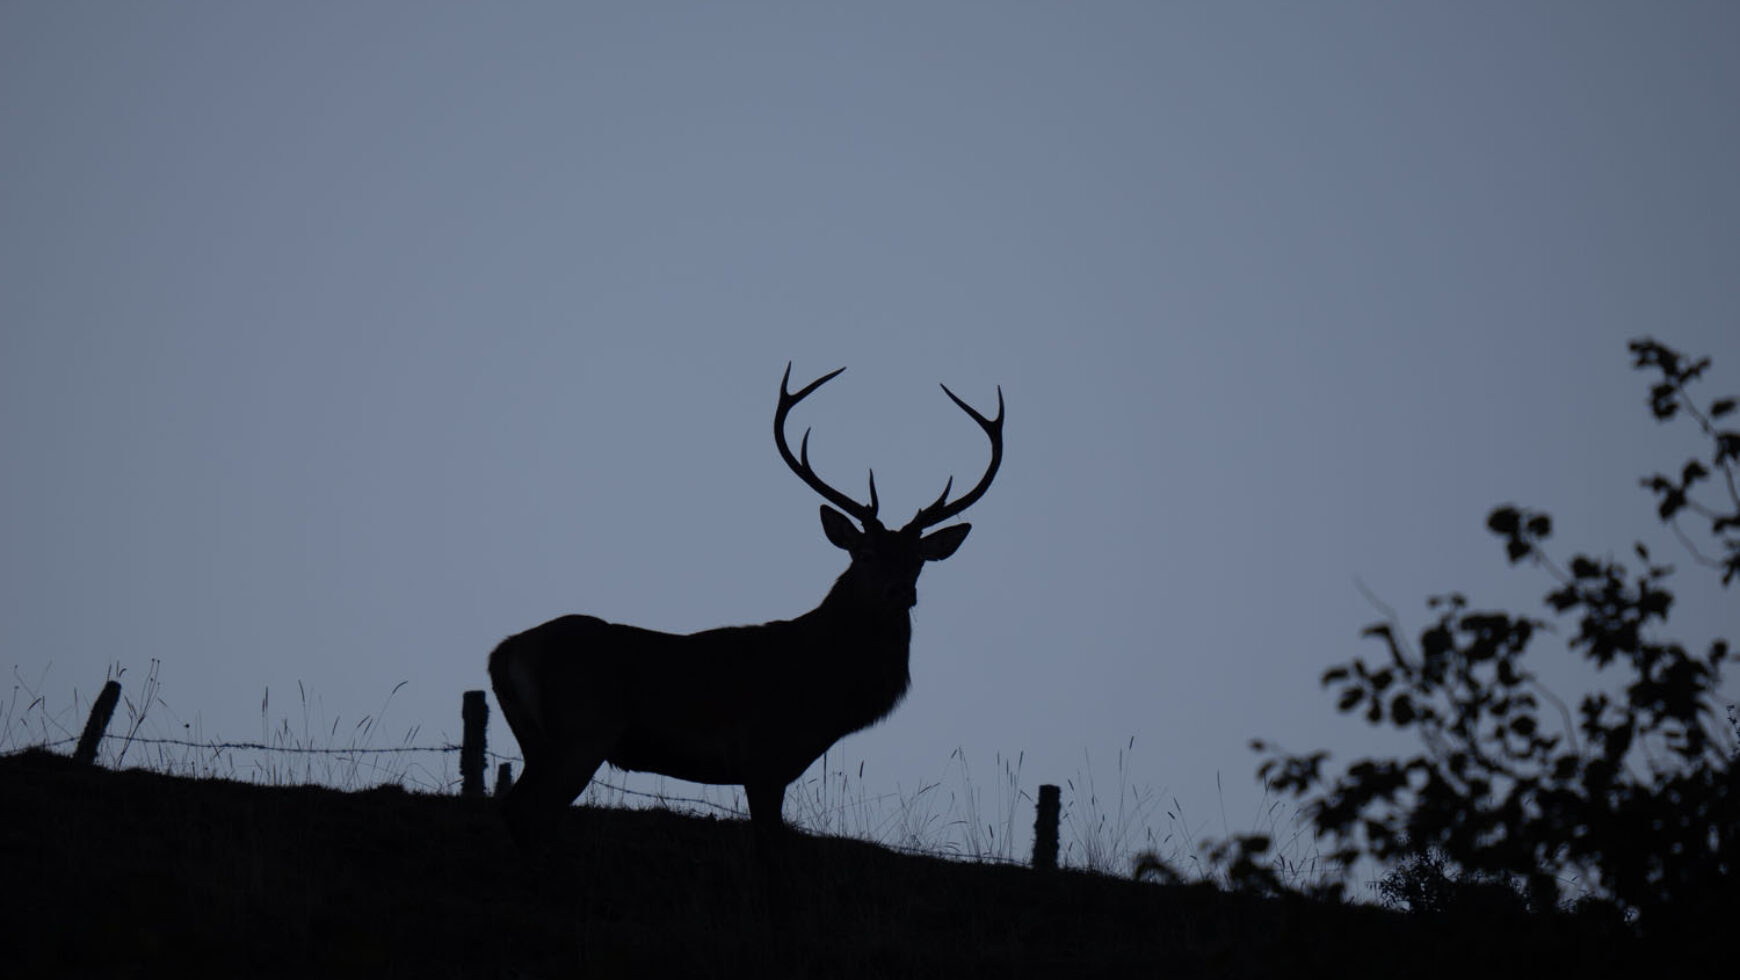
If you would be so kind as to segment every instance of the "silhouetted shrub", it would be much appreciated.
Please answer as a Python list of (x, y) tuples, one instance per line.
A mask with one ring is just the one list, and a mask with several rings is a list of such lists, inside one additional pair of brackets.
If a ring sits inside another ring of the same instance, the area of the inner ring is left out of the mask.
[(1471, 907), (1514, 914), (1529, 911), (1528, 897), (1520, 882), (1507, 876), (1458, 870), (1440, 851), (1429, 849), (1424, 852), (1411, 854), (1386, 873), (1376, 885), (1384, 904), (1389, 907), (1417, 914), (1458, 914)]
[[(1344, 867), (1363, 854), (1392, 865), (1379, 890), (1391, 903), (1418, 911), (1441, 911), (1473, 896), (1488, 904), (1506, 895), (1535, 912), (1567, 908), (1564, 883), (1580, 883), (1582, 912), (1602, 902), (1641, 933), (1681, 932), (1733, 908), (1740, 798), (1730, 726), (1715, 705), (1729, 643), (1718, 638), (1700, 655), (1659, 636), (1674, 599), (1665, 584), (1672, 570), (1636, 544), (1637, 569), (1582, 553), (1561, 564), (1543, 549), (1553, 527), (1548, 514), (1507, 504), (1491, 511), (1486, 528), (1502, 540), (1510, 563), (1530, 560), (1556, 582), (1544, 600), (1556, 617), (1574, 619), (1568, 644), (1597, 667), (1624, 675), (1621, 692), (1588, 694), (1573, 709), (1554, 697), (1525, 665), (1525, 653), (1548, 621), (1473, 608), (1460, 593), (1429, 599), (1438, 617), (1410, 644), (1394, 620), (1364, 630), (1383, 644), (1386, 656), (1334, 666), (1322, 675), (1341, 711), (1418, 734), (1422, 751), (1406, 758), (1360, 760), (1332, 779), (1323, 772), (1328, 753), (1270, 754), (1258, 771), (1272, 787), (1301, 799), (1318, 836), (1331, 842)], [(1657, 510), (1697, 563), (1720, 572), (1724, 586), (1740, 577), (1740, 433), (1719, 428), (1737, 400), (1723, 397), (1701, 409), (1686, 390), (1709, 367), (1649, 339), (1631, 342), (1636, 368), (1658, 374), (1650, 390), (1651, 410), (1660, 421), (1689, 417), (1711, 442), (1710, 456), (1688, 460), (1675, 475), (1653, 474), (1641, 483), (1657, 497)], [(1221, 852), (1249, 863), (1268, 841), (1234, 838)], [(1708, 522), (1708, 542), (1696, 542), (1680, 523), (1687, 514)], [(1244, 879), (1259, 882), (1261, 875), (1246, 867)]]

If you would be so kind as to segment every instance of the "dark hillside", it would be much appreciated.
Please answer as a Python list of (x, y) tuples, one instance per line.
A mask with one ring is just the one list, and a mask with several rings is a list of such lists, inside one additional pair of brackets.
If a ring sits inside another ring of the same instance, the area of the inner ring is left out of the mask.
[(1238, 977), (1243, 976), (1598, 975), (1622, 969), (1636, 951), (1587, 928), (1501, 919), (1436, 924), (1374, 909), (1228, 895), (1204, 886), (1166, 887), (1069, 872), (1048, 874), (909, 856), (850, 840), (794, 839), (771, 875), (756, 859), (747, 824), (653, 812), (574, 810), (563, 848), (541, 867), (518, 858), (488, 803), (386, 790), (348, 793), (313, 787), (280, 788), (76, 767), (63, 757), (35, 752), (0, 759), (0, 968), (13, 977), (90, 975), (647, 976), (1095, 976)]

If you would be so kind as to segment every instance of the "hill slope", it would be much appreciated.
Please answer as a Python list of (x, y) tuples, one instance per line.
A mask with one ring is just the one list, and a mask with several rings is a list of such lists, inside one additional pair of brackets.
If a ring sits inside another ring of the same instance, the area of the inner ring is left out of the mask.
[(1051, 873), (913, 857), (855, 841), (798, 837), (770, 868), (759, 862), (747, 824), (664, 813), (575, 809), (558, 853), (535, 865), (513, 851), (489, 803), (387, 790), (347, 793), (313, 787), (271, 787), (73, 766), (65, 757), (33, 752), (0, 759), (0, 924), (8, 938), (0, 969), (14, 976), (127, 974), (167, 972), (399, 976), (1101, 976), (1132, 973), (1172, 977), (1504, 974), (1536, 969), (1594, 975), (1620, 967), (1637, 952), (1621, 942), (1538, 922), (1520, 934), (1514, 921), (1435, 923), (1374, 909), (1225, 894), (1204, 886), (1164, 887), (1071, 872)]

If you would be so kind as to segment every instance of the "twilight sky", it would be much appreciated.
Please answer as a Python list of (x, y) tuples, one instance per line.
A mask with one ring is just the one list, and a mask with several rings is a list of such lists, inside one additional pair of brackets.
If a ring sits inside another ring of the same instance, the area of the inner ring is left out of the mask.
[[(817, 497), (780, 464), (769, 430), (781, 369), (799, 382), (851, 367), (793, 414), (823, 478), (856, 493), (869, 466), (896, 521), (985, 465), (984, 436), (935, 386), (991, 411), (999, 383), (1008, 401), (1006, 461), (961, 551), (920, 578), (910, 696), (886, 723), (844, 741), (830, 760), (869, 795), (964, 792), (956, 748), (995, 810), (997, 757), (1022, 756), (1021, 788), (1094, 774), (1103, 809), (1118, 792), (1117, 753), (1160, 834), (1254, 830), (1263, 809), (1249, 738), (1352, 754), (1396, 744), (1337, 714), (1317, 678), (1330, 663), (1381, 650), (1357, 634), (1378, 616), (1359, 581), (1418, 629), (1427, 595), (1461, 589), (1477, 604), (1543, 614), (1544, 572), (1508, 568), (1483, 516), (1507, 500), (1552, 512), (1559, 547), (1626, 556), (1639, 538), (1681, 565), (1675, 635), (1697, 647), (1736, 630), (1735, 600), (1683, 557), (1635, 480), (1699, 448), (1688, 428), (1657, 428), (1623, 344), (1643, 333), (1717, 360), (1707, 395), (1739, 392), (1740, 8), (1730, 3), (937, 3), (819, 4), (23, 3), (0, 5), (0, 645), (15, 686), (69, 724), (117, 663), (134, 695), (153, 657), (162, 661), (158, 734), (259, 738), (262, 691), (302, 728), (297, 682), (340, 735), (388, 701), (380, 743), (456, 739), (461, 690), (486, 686), (484, 657), (501, 637), (570, 611), (674, 632), (791, 617), (811, 608), (846, 564), (816, 520)], [(1534, 649), (1537, 670), (1574, 695), (1587, 675), (1550, 637)], [(498, 717), (492, 747), (515, 750)]]

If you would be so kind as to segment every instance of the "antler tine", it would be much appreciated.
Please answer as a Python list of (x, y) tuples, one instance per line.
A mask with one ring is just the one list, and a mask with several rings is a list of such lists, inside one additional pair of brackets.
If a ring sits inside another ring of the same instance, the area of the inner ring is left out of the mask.
[(952, 474), (945, 483), (945, 488), (936, 500), (929, 505), (921, 509), (920, 514), (936, 510), (944, 506), (948, 496), (952, 489)]
[(998, 408), (995, 419), (988, 419), (949, 390), (945, 384), (941, 386), (945, 394), (984, 430), (991, 442), (991, 458), (987, 469), (975, 487), (953, 503), (948, 503), (947, 498), (952, 488), (952, 475), (948, 480), (942, 493), (934, 502), (921, 509), (907, 526), (908, 529), (920, 529), (938, 524), (962, 512), (978, 500), (988, 489), (1000, 465), (1003, 447), (1002, 432), (1004, 417), (1004, 405), (1000, 384), (997, 388)]
[(789, 374), (793, 363), (788, 361), (782, 380), (780, 405), (787, 410), (800, 401), (822, 385), (847, 370), (844, 366), (820, 377), (793, 394), (788, 393)]
[(785, 438), (785, 422), (790, 409), (826, 382), (839, 375), (845, 368), (836, 369), (805, 386), (794, 394), (788, 390), (791, 365), (789, 360), (782, 381), (774, 421), (776, 446), (783, 460), (805, 483), (847, 514), (867, 525), (875, 522), (879, 505), (872, 472), (870, 483), (870, 502), (867, 506), (856, 501), (822, 481), (812, 468), (807, 457), (807, 443), (810, 430), (807, 428), (800, 444), (799, 456), (794, 457)]
[[(869, 472), (869, 488), (870, 502), (868, 508), (870, 515), (874, 516), (879, 508), (879, 503), (874, 478), (873, 468)], [(807, 428), (800, 442), (799, 461), (804, 468), (813, 474), (813, 470), (807, 458), (807, 442), (811, 429)], [(802, 397), (802, 393), (793, 398), (793, 402)]]

